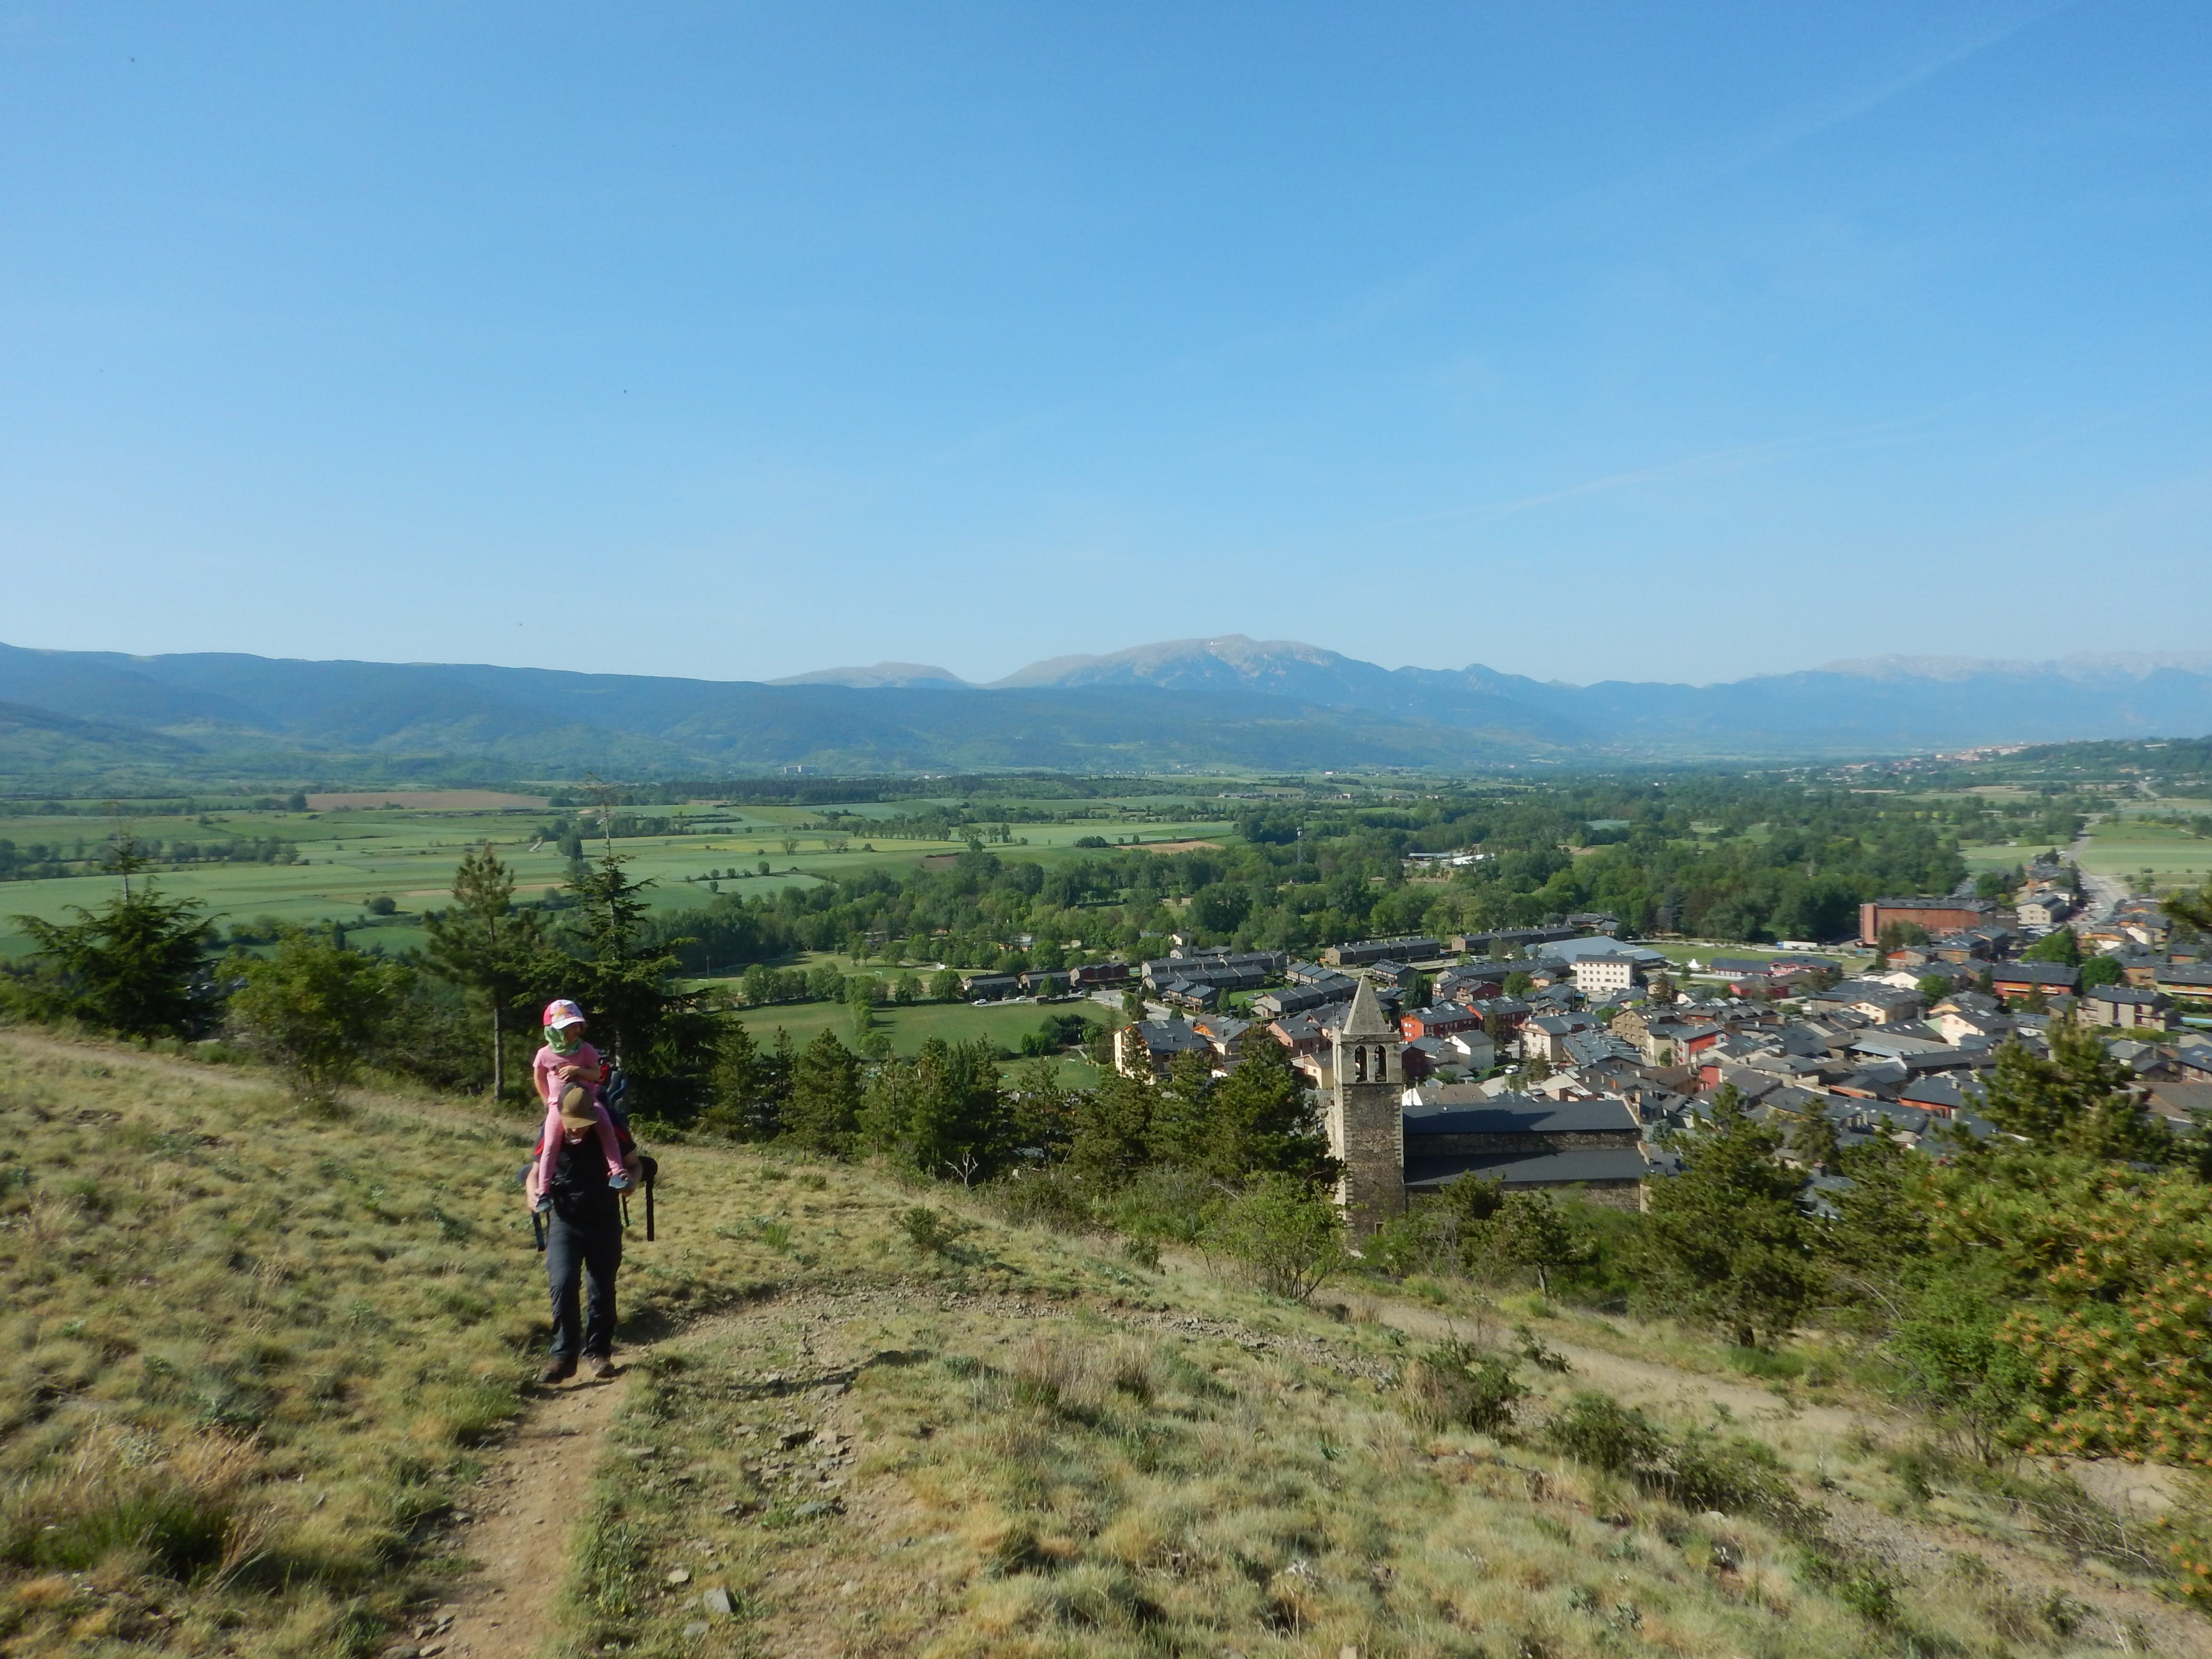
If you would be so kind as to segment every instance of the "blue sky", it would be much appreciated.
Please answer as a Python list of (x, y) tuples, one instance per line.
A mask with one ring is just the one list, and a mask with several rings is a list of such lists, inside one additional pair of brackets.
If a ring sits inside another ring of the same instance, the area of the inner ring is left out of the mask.
[(0, 4), (0, 641), (64, 647), (484, 661), (748, 678), (896, 658), (989, 678), (1036, 658), (1214, 632), (1304, 639), (1391, 665), (1483, 663), (1547, 678), (1720, 679), (1889, 651), (2019, 656), (2212, 647), (2211, 15), (2191, 4)]

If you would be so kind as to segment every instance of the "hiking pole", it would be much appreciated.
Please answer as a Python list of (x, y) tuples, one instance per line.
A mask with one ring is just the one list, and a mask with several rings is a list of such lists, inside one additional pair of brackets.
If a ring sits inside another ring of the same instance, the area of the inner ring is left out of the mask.
[(648, 1242), (653, 1242), (655, 1237), (654, 1209), (654, 1182), (652, 1174), (648, 1171), (644, 1184), (646, 1207), (646, 1237)]
[(536, 1251), (542, 1254), (547, 1249), (547, 1234), (543, 1217), (533, 1209), (531, 1217)]

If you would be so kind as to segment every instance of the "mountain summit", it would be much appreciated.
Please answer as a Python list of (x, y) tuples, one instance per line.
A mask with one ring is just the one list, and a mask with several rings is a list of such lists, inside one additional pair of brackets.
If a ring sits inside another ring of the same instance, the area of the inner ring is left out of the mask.
[(974, 689), (965, 681), (949, 671), (932, 665), (883, 661), (871, 667), (845, 667), (821, 670), (765, 682), (773, 686), (836, 685), (859, 689), (934, 687), (961, 690)]

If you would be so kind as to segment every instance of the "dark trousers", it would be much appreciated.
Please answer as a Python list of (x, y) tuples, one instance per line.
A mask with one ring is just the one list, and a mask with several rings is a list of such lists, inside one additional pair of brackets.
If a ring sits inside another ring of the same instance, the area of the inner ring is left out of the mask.
[[(551, 1354), (554, 1359), (573, 1361), (580, 1355), (598, 1358), (611, 1356), (617, 1319), (616, 1282), (622, 1255), (622, 1236), (618, 1219), (611, 1217), (603, 1221), (574, 1222), (555, 1214), (548, 1218), (546, 1262), (552, 1313)], [(579, 1310), (580, 1289), (587, 1291), (580, 1337)]]

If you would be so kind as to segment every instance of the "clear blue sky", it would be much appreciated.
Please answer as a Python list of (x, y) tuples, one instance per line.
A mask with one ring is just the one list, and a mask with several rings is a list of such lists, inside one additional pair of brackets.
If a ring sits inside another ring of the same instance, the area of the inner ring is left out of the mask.
[(2212, 15), (2200, 4), (0, 4), (0, 641), (37, 646), (505, 662), (750, 678), (890, 657), (992, 678), (1034, 658), (1218, 631), (1307, 640), (1389, 665), (1490, 665), (1550, 678), (1719, 678), (1891, 650), (2018, 656), (2212, 647)]

